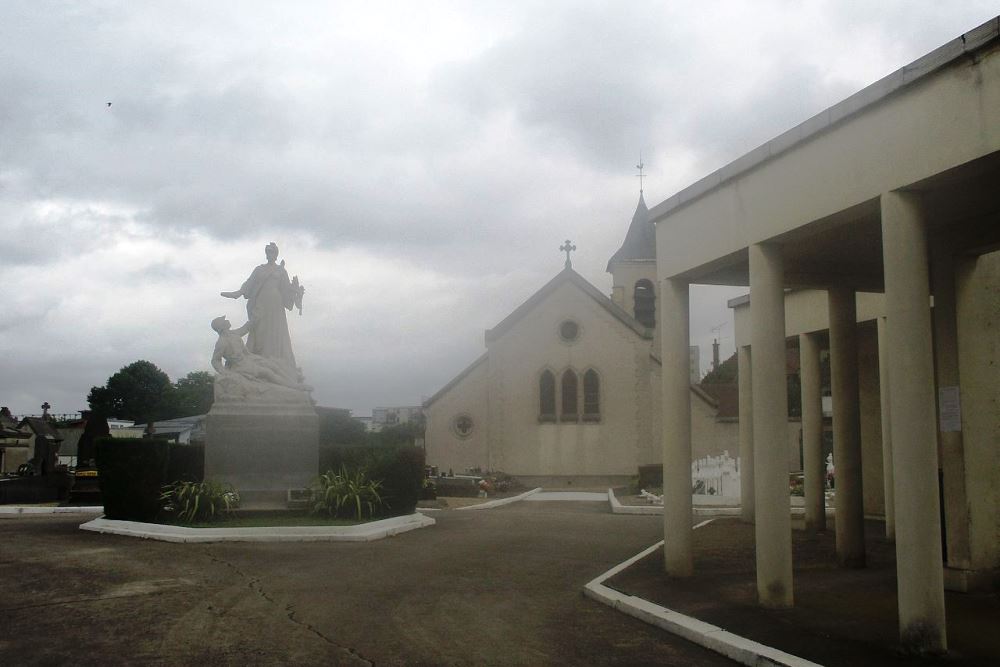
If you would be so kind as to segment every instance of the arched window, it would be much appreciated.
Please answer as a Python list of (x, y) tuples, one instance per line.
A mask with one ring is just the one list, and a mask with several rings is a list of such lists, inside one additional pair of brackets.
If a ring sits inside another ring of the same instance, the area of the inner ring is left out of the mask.
[(562, 374), (561, 383), (561, 413), (560, 417), (561, 421), (578, 421), (578, 399), (577, 395), (578, 387), (578, 381), (576, 373), (572, 369), (568, 369)]
[(539, 421), (546, 422), (551, 422), (556, 420), (556, 384), (554, 374), (548, 370), (544, 370), (539, 379)]
[(584, 421), (600, 421), (600, 380), (596, 371), (592, 369), (588, 369), (583, 377), (583, 417)]
[(641, 279), (635, 283), (634, 292), (634, 313), (635, 319), (645, 326), (651, 328), (655, 327), (655, 293), (653, 283), (646, 279)]

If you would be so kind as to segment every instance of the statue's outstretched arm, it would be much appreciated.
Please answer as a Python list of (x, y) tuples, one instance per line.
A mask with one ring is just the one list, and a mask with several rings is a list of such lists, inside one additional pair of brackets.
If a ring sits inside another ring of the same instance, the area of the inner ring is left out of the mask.
[(223, 297), (235, 299), (239, 298), (244, 295), (242, 289), (234, 291), (224, 291), (220, 293)]
[(242, 326), (236, 329), (231, 330), (232, 333), (236, 335), (241, 337), (247, 334), (250, 330), (251, 326), (251, 322), (249, 321)]

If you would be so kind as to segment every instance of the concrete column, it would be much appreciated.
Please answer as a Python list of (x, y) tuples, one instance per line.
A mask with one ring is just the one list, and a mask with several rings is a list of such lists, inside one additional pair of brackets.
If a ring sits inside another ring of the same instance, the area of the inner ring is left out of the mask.
[[(944, 518), (948, 566), (959, 569), (970, 568), (969, 507), (965, 484), (966, 474), (963, 436), (960, 424), (939, 414), (939, 448), (940, 466), (943, 474)], [(958, 392), (960, 383), (958, 353), (958, 339), (956, 305), (955, 263), (951, 248), (945, 242), (936, 241), (931, 252), (934, 305), (932, 316), (936, 385), (940, 393)]]
[(780, 245), (756, 244), (749, 247), (750, 301), (751, 326), (754, 471), (756, 564), (758, 598), (762, 607), (785, 608), (793, 605), (791, 533), (787, 454), (787, 401), (784, 312), (783, 263)]
[(890, 412), (893, 448), (898, 604), (901, 643), (904, 650), (919, 652), (939, 652), (947, 649), (939, 510), (934, 374), (932, 347), (926, 232), (915, 195), (892, 192), (881, 195), (881, 209), (887, 330), (886, 338), (889, 355)]
[(843, 567), (865, 567), (864, 520), (862, 474), (856, 314), (856, 302), (854, 290), (847, 288), (831, 288), (829, 293), (830, 366), (833, 415), (833, 443), (835, 474), (835, 510), (836, 547), (838, 563)]
[(663, 482), (664, 565), (668, 575), (682, 577), (693, 573), (692, 548), (692, 506), (690, 390), (689, 316), (689, 288), (687, 283), (668, 279), (662, 281), (660, 290), (664, 313), (660, 316), (662, 373)]
[(885, 514), (885, 530), (887, 539), (895, 541), (895, 517), (894, 502), (892, 440), (888, 353), (886, 321), (886, 317), (878, 317), (877, 322), (879, 374), (880, 401), (881, 409), (881, 431), (883, 466), (883, 478)]
[(805, 520), (806, 530), (812, 533), (826, 531), (825, 510), (825, 490), (826, 464), (822, 454), (822, 411), (820, 357), (820, 347), (818, 335), (805, 333), (799, 335), (801, 400), (802, 412), (801, 417), (803, 449)]
[(741, 485), (741, 517), (743, 521), (753, 523), (755, 510), (754, 495), (753, 419), (752, 394), (751, 348), (747, 346), (740, 346), (738, 352), (739, 434), (740, 481)]

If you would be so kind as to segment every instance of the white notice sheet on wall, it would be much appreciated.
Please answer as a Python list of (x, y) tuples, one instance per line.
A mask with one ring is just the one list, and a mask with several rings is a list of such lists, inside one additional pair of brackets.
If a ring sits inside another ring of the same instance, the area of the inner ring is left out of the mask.
[(958, 386), (939, 387), (939, 405), (940, 427), (940, 432), (961, 432), (961, 417), (960, 392)]

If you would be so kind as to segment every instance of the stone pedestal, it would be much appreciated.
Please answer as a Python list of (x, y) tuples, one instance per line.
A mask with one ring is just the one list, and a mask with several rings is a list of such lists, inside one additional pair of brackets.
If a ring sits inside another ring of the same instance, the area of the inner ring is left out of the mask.
[(250, 382), (243, 378), (224, 376), (216, 380), (215, 401), (206, 421), (205, 478), (231, 483), (240, 494), (243, 507), (256, 508), (282, 508), (286, 506), (287, 490), (309, 487), (318, 476), (319, 419), (308, 393), (264, 383)]

